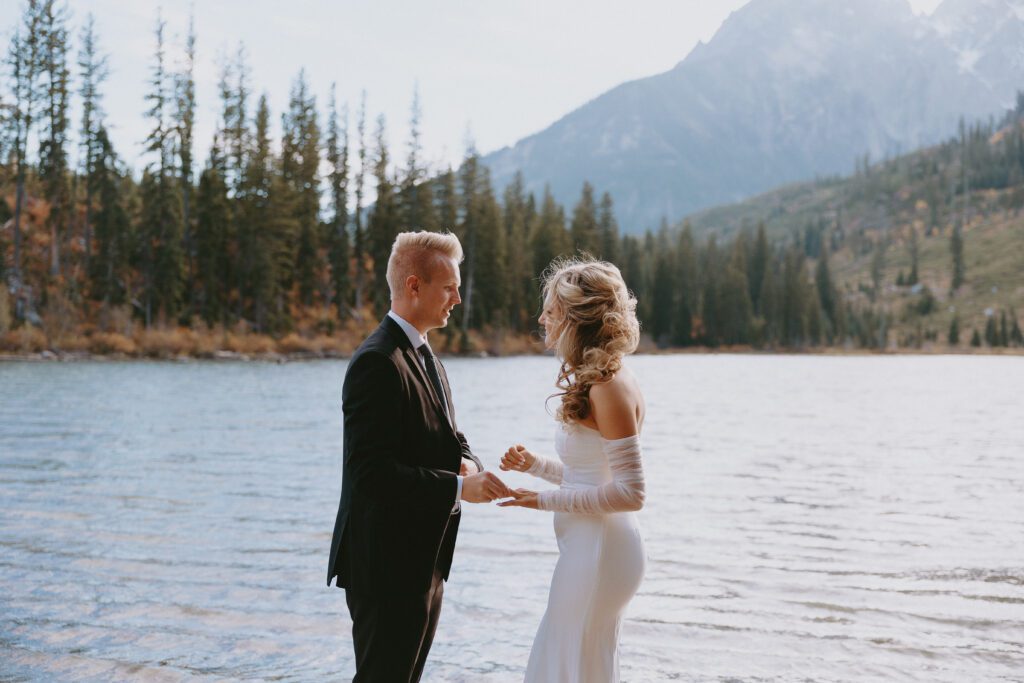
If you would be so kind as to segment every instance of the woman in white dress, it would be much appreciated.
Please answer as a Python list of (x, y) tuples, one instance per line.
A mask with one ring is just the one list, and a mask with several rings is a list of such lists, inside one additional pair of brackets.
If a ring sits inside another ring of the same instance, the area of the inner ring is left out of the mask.
[(525, 677), (526, 683), (601, 683), (619, 681), (617, 646), (624, 610), (638, 589), (644, 573), (645, 552), (635, 514), (643, 505), (645, 492), (638, 434), (644, 417), (644, 401), (634, 376), (622, 364), (622, 358), (636, 349), (639, 333), (635, 301), (614, 264), (590, 260), (557, 261), (545, 274), (543, 313), (539, 321), (545, 328), (545, 344), (554, 350), (561, 363), (556, 386), (560, 388), (555, 447), (559, 460), (548, 459), (516, 444), (502, 458), (501, 469), (527, 472), (561, 487), (539, 493), (519, 488), (507, 505), (554, 512), (554, 527), (560, 553), (552, 579), (547, 608), (533, 644)]

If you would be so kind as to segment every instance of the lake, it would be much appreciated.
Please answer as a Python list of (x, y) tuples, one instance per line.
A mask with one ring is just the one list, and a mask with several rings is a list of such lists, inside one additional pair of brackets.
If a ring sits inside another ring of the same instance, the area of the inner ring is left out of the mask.
[[(623, 681), (1021, 681), (1024, 669), (1024, 358), (960, 356), (792, 356), (724, 355), (635, 356), (628, 361), (646, 393), (648, 412), (642, 439), (649, 498), (640, 516), (649, 555), (648, 574), (624, 624), (620, 649)], [(0, 679), (5, 681), (122, 680), (346, 680), (354, 670), (344, 591), (325, 586), (327, 557), (340, 489), (342, 440), (340, 392), (346, 361), (301, 363), (0, 363)], [(550, 513), (465, 504), (455, 563), (424, 681), (519, 682), (544, 605), (556, 551)], [(549, 356), (499, 359), (446, 359), (460, 425), (486, 466), (496, 469), (501, 453), (516, 441), (551, 456), (554, 422), (545, 409), (557, 366)], [(500, 473), (511, 486), (547, 487), (520, 473)]]

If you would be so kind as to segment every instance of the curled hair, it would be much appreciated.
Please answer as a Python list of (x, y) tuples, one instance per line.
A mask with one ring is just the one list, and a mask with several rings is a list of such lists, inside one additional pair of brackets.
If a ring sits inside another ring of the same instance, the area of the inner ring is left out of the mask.
[(589, 394), (591, 385), (609, 380), (620, 370), (623, 357), (635, 351), (639, 341), (639, 322), (636, 315), (637, 300), (628, 289), (618, 268), (610, 263), (584, 256), (579, 258), (559, 259), (552, 263), (542, 276), (545, 307), (550, 302), (557, 320), (554, 349), (561, 362), (556, 385), (560, 390), (561, 404), (555, 415), (563, 423), (579, 422), (591, 415)]

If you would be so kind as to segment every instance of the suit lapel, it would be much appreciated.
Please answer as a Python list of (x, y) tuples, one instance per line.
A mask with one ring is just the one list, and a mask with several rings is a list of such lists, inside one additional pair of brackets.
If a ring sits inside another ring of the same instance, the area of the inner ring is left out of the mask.
[[(447, 424), (454, 434), (454, 427), (445, 412), (442, 401), (446, 401), (444, 397), (438, 397), (432, 383), (428, 377), (416, 350), (412, 348), (409, 338), (397, 323), (390, 316), (386, 316), (382, 324), (389, 332), (402, 350), (407, 363), (412, 369), (419, 382), (430, 397), (435, 410), (443, 423)], [(441, 375), (446, 391), (450, 394), (446, 376), (443, 370), (438, 374)]]

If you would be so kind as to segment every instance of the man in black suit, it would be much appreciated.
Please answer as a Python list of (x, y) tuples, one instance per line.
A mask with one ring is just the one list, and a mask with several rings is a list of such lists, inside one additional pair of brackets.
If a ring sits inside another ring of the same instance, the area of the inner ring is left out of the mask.
[(485, 471), (456, 424), (446, 373), (431, 351), (426, 336), (429, 330), (445, 326), (452, 308), (459, 303), (461, 247), (455, 235), (419, 232), (398, 234), (386, 270), (393, 306), (380, 325), (362, 344), (349, 362), (343, 386), (344, 437), (341, 499), (333, 535), (327, 579), (344, 588), (352, 620), (357, 672), (353, 682), (418, 682), (431, 645), (452, 560), (461, 511), (460, 501), (480, 503), (512, 495), (495, 475)]

